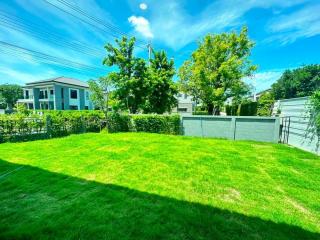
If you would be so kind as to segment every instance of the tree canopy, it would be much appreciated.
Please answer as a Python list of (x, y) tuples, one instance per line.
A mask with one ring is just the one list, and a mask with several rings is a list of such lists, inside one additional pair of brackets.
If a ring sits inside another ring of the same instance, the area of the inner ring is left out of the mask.
[(286, 70), (278, 81), (272, 85), (272, 92), (276, 100), (281, 99), (285, 99), (299, 97), (310, 96), (316, 90), (320, 89), (320, 65), (316, 64), (312, 65), (308, 65), (292, 70)]
[(180, 83), (180, 87), (196, 98), (199, 98), (208, 109), (208, 114), (219, 114), (220, 108), (228, 97), (238, 97), (248, 93), (249, 88), (242, 80), (244, 77), (249, 76), (258, 68), (250, 62), (249, 57), (254, 43), (248, 37), (248, 29), (244, 26), (239, 34), (235, 32), (216, 34), (208, 34), (199, 44), (198, 49), (193, 52), (192, 57), (183, 64), (179, 71)]
[(118, 101), (120, 109), (127, 110), (131, 113), (143, 112), (148, 113), (163, 113), (170, 110), (176, 103), (175, 95), (177, 91), (175, 84), (172, 79), (175, 73), (173, 60), (168, 60), (166, 53), (163, 51), (157, 52), (153, 51), (153, 57), (150, 62), (150, 66), (149, 67), (144, 59), (134, 56), (134, 52), (135, 38), (129, 38), (124, 37), (121, 39), (117, 39), (115, 46), (109, 43), (104, 47), (107, 51), (107, 55), (102, 64), (112, 67), (116, 67), (116, 71), (111, 72), (108, 76), (114, 85), (114, 93), (115, 97)]
[(2, 84), (4, 85), (0, 85), (0, 103), (7, 105), (7, 106), (8, 109), (12, 109), (15, 103), (16, 103), (18, 99), (23, 97), (23, 91), (21, 87), (21, 86), (14, 84)]

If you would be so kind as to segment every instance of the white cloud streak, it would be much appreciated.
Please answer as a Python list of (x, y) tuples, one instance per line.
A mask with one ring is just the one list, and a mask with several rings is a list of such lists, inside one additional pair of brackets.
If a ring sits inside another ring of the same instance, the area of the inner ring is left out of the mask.
[(268, 29), (273, 34), (268, 40), (270, 41), (277, 40), (284, 44), (288, 44), (293, 42), (301, 38), (306, 38), (318, 35), (320, 34), (320, 2), (313, 4), (307, 5), (307, 6), (295, 12), (275, 18), (270, 21)]
[(136, 32), (140, 33), (143, 36), (147, 38), (153, 38), (154, 36), (150, 28), (150, 26), (149, 22), (146, 18), (139, 16), (134, 16), (134, 15), (130, 17), (129, 16), (128, 20), (134, 28)]
[(154, 38), (156, 41), (160, 41), (164, 43), (169, 47), (175, 50), (179, 50), (186, 45), (199, 39), (200, 37), (209, 32), (220, 32), (235, 27), (239, 26), (245, 23), (244, 15), (249, 11), (255, 8), (274, 8), (281, 9), (299, 4), (309, 0), (292, 0), (284, 1), (270, 0), (266, 1), (256, 0), (249, 1), (245, 0), (228, 0), (230, 1), (220, 0), (216, 1), (208, 5), (203, 11), (196, 15), (192, 15), (184, 8), (185, 2), (181, 0), (161, 0), (163, 1), (153, 2), (154, 6), (152, 8), (151, 15), (149, 19)]

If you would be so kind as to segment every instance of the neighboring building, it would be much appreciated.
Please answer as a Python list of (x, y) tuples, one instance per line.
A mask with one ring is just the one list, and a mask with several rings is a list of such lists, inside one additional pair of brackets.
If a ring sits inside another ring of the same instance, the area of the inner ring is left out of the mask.
[(179, 93), (177, 96), (178, 103), (177, 107), (176, 107), (172, 109), (172, 113), (190, 114), (192, 114), (194, 110), (195, 104), (193, 100), (192, 96), (190, 96), (184, 93)]
[(64, 77), (55, 78), (27, 83), (23, 88), (24, 98), (17, 101), (18, 104), (25, 104), (28, 109), (32, 109), (36, 110), (38, 109), (67, 110), (76, 110), (93, 109), (93, 105), (90, 99), (89, 87), (87, 83), (76, 79)]
[(261, 91), (257, 93), (254, 95), (250, 96), (250, 99), (253, 101), (258, 101), (261, 96), (266, 93), (271, 91), (271, 89), (268, 89)]

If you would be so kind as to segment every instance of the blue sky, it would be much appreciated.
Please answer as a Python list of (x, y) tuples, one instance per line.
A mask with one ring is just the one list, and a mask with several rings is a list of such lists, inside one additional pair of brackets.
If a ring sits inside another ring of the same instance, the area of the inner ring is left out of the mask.
[[(176, 67), (180, 66), (197, 46), (197, 41), (207, 33), (219, 33), (224, 31), (239, 30), (243, 24), (249, 26), (249, 35), (256, 43), (251, 56), (252, 61), (260, 67), (254, 77), (258, 91), (268, 88), (273, 82), (279, 78), (284, 70), (298, 67), (305, 64), (320, 63), (320, 0), (225, 0), (216, 1), (198, 0), (149, 0), (133, 1), (116, 0), (2, 0), (0, 4), (0, 83), (15, 83), (22, 84), (31, 81), (60, 76), (67, 76), (85, 80), (105, 75), (110, 69), (101, 65), (105, 53), (104, 46), (106, 42), (114, 42), (114, 37), (122, 34), (135, 35), (139, 41), (140, 48), (136, 48), (136, 54), (141, 57), (147, 58), (146, 44), (150, 41), (156, 50), (164, 49), (175, 61)], [(8, 43), (59, 58), (59, 62), (63, 59), (63, 66), (48, 62), (29, 54), (8, 46)], [(78, 9), (88, 15), (84, 15), (73, 9)], [(253, 79), (245, 80), (254, 83)], [(78, 62), (82, 64), (79, 68)], [(94, 65), (94, 69), (89, 68)]]

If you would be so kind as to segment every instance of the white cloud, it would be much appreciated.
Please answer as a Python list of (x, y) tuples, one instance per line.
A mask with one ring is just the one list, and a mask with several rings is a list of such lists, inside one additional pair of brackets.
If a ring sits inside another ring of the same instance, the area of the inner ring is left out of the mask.
[(271, 0), (266, 1), (256, 0), (249, 1), (245, 0), (232, 0), (234, 1), (217, 0), (205, 7), (203, 11), (196, 15), (190, 14), (184, 6), (186, 5), (184, 1), (180, 0), (163, 0), (159, 1), (153, 2), (154, 5), (151, 10), (150, 23), (155, 40), (163, 42), (169, 47), (175, 50), (179, 50), (186, 45), (197, 40), (206, 33), (211, 32), (215, 33), (227, 30), (234, 27), (237, 27), (245, 23), (244, 16), (247, 12), (255, 8), (276, 8), (280, 10), (309, 0), (289, 0), (287, 1)]
[(320, 34), (320, 3), (309, 5), (297, 11), (290, 14), (278, 16), (278, 17), (271, 20), (269, 24), (268, 30), (275, 35), (274, 35), (268, 39), (270, 41), (277, 40), (284, 44), (292, 43), (293, 42), (300, 38), (306, 38), (314, 36)]
[(259, 92), (267, 89), (271, 87), (271, 85), (279, 79), (284, 71), (284, 69), (274, 69), (276, 70), (272, 70), (255, 73), (254, 76), (250, 78), (248, 77), (244, 79), (245, 82), (254, 86), (256, 86), (256, 91)]
[(140, 5), (139, 6), (141, 10), (146, 10), (148, 7), (146, 3), (140, 3)]
[(44, 72), (43, 74), (31, 73), (26, 73), (25, 71), (21, 70), (15, 70), (10, 67), (11, 68), (1, 67), (0, 66), (1, 77), (1, 81), (0, 83), (13, 83), (24, 84), (28, 82), (33, 81), (51, 78), (57, 76), (56, 72), (52, 70), (48, 70), (42, 72)]
[(149, 21), (143, 17), (139, 16), (138, 17), (133, 15), (134, 16), (129, 17), (128, 20), (134, 27), (135, 31), (139, 32), (142, 36), (149, 38), (153, 38), (154, 36), (152, 32), (151, 31)]

